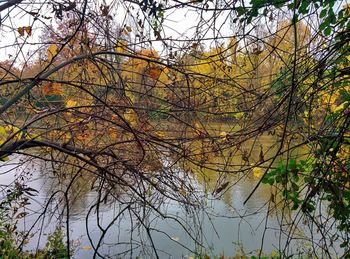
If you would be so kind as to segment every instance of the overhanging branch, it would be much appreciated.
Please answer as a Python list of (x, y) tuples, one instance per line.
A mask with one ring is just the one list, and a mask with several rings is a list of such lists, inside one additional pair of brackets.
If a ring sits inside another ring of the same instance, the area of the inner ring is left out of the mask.
[(21, 3), (24, 0), (10, 0), (6, 2), (0, 6), (0, 12), (8, 8), (10, 8), (10, 7)]

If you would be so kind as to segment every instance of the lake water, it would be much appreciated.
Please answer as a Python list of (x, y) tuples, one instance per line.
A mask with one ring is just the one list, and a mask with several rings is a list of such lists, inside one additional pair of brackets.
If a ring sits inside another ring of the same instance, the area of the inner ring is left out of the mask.
[[(110, 195), (96, 207), (96, 202), (99, 197), (99, 191), (94, 187), (96, 180), (92, 174), (82, 174), (78, 176), (69, 193), (69, 231), (75, 252), (73, 258), (137, 258), (155, 258), (158, 254), (158, 258), (193, 258), (196, 251), (203, 251), (210, 255), (218, 255), (233, 256), (238, 254), (257, 255), (261, 247), (266, 254), (284, 248), (287, 239), (290, 243), (285, 253), (306, 253), (309, 248), (310, 232), (304, 223), (297, 223), (292, 233), (288, 232), (291, 220), (294, 216), (282, 209), (283, 205), (275, 189), (267, 185), (261, 185), (245, 205), (244, 202), (260, 179), (261, 171), (255, 174), (239, 173), (234, 174), (220, 173), (207, 169), (174, 164), (171, 157), (165, 157), (160, 161), (166, 173), (173, 174), (175, 180), (182, 179), (184, 186), (190, 186), (191, 192), (182, 193), (182, 197), (188, 200), (174, 199), (169, 189), (163, 188), (165, 195), (162, 196), (152, 190), (146, 195), (148, 200), (143, 202), (131, 196), (120, 187), (115, 186)], [(57, 226), (66, 227), (66, 216), (67, 210), (64, 193), (71, 178), (66, 179), (52, 163), (33, 158), (18, 155), (13, 157), (7, 162), (2, 162), (0, 180), (5, 193), (6, 186), (21, 177), (32, 188), (38, 191), (37, 195), (29, 198), (31, 203), (26, 209), (27, 216), (19, 222), (22, 229), (26, 231), (30, 229), (34, 235), (26, 246), (27, 249), (34, 250), (43, 246), (49, 233), (54, 231)], [(251, 161), (258, 160), (259, 150), (267, 147), (254, 143)], [(218, 192), (219, 188), (222, 183), (229, 183), (225, 190)], [(286, 238), (292, 234), (298, 238), (291, 241)], [(265, 143), (274, 142), (270, 137), (265, 137)], [(206, 158), (209, 162), (214, 160), (219, 164), (218, 158)], [(314, 232), (314, 240), (318, 239), (318, 234)], [(98, 247), (96, 254), (91, 247)], [(186, 191), (179, 189), (179, 193)], [(234, 163), (239, 164), (241, 159)]]

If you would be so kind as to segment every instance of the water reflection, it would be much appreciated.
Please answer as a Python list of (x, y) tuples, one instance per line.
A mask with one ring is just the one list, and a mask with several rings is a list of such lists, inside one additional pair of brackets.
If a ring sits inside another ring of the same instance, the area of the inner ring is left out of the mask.
[[(148, 168), (147, 183), (133, 179), (131, 174), (127, 176), (132, 182), (136, 192), (131, 194), (121, 185), (113, 185), (113, 176), (109, 176), (111, 181), (107, 184), (88, 165), (80, 164), (80, 168), (71, 165), (78, 161), (68, 161), (66, 157), (65, 164), (48, 162), (23, 156), (12, 157), (11, 162), (2, 163), (0, 180), (5, 185), (12, 183), (21, 176), (31, 180), (27, 184), (40, 193), (31, 199), (30, 214), (23, 223), (22, 228), (27, 231), (34, 224), (35, 237), (30, 240), (27, 248), (34, 249), (43, 245), (46, 239), (43, 234), (52, 232), (57, 225), (67, 227), (67, 221), (65, 217), (69, 207), (69, 233), (77, 248), (75, 258), (89, 258), (93, 256), (108, 258), (129, 257), (153, 258), (157, 252), (160, 258), (187, 258), (202, 249), (213, 254), (235, 255), (243, 246), (247, 254), (258, 251), (262, 246), (263, 235), (265, 235), (263, 249), (268, 253), (282, 246), (286, 239), (280, 232), (281, 220), (279, 216), (283, 205), (280, 201), (276, 189), (263, 184), (247, 202), (243, 203), (260, 179), (251, 172), (257, 166), (263, 170), (267, 166), (266, 162), (261, 162), (261, 155), (266, 160), (274, 155), (276, 144), (272, 136), (263, 136), (258, 139), (247, 141), (244, 146), (227, 148), (223, 142), (224, 149), (217, 146), (219, 153), (208, 149), (213, 147), (204, 141), (191, 142), (189, 157), (197, 158), (182, 160), (173, 155), (164, 156), (158, 155), (158, 161)], [(164, 174), (171, 175), (172, 182), (168, 181), (169, 177), (164, 178)], [(138, 190), (143, 195), (136, 198)], [(115, 172), (116, 175), (124, 172)], [(93, 247), (97, 249), (95, 253)]]

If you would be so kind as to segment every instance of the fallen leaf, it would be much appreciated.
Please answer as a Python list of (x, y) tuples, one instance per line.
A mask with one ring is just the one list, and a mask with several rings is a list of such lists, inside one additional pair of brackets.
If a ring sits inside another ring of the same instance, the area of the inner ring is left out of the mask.
[(88, 245), (86, 245), (81, 248), (85, 251), (88, 251), (92, 250), (92, 247)]
[(179, 241), (181, 239), (179, 237), (175, 236), (170, 238), (175, 241)]

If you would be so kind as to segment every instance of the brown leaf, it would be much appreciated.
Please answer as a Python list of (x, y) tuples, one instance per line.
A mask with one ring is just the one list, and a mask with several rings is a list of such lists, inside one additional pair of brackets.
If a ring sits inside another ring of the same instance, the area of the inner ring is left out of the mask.
[(259, 157), (259, 162), (264, 162), (265, 160), (264, 155), (263, 148), (261, 145), (260, 149), (261, 147)]
[(214, 191), (215, 194), (219, 194), (221, 192), (225, 189), (226, 189), (229, 184), (229, 182), (226, 182), (224, 183)]
[(102, 16), (108, 16), (109, 10), (109, 6), (105, 5), (101, 5), (100, 7), (101, 13), (102, 11)]
[(198, 47), (198, 43), (192, 43), (192, 44), (191, 48), (194, 49), (196, 49)]
[(25, 30), (28, 35), (28, 36), (32, 36), (32, 30), (31, 26), (28, 26), (24, 27)]
[(244, 149), (242, 156), (242, 160), (249, 163), (249, 155), (247, 151), (245, 150)]
[(39, 13), (34, 11), (30, 11), (27, 13), (33, 16), (37, 16)]
[(24, 36), (24, 27), (18, 27), (18, 33), (21, 35), (19, 36)]
[(270, 197), (271, 202), (275, 203), (275, 198), (274, 194), (271, 194), (271, 199)]

